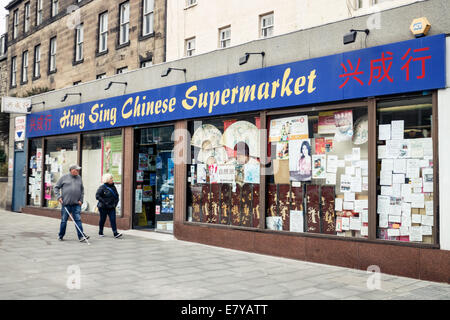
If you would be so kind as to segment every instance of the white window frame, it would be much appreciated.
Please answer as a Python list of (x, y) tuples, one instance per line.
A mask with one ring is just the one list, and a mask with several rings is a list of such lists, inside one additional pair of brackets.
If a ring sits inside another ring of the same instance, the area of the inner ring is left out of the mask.
[(142, 28), (142, 36), (146, 36), (153, 33), (154, 31), (154, 0), (143, 0), (143, 9), (142, 7), (143, 12), (142, 17), (143, 15)]
[[(230, 46), (231, 44), (231, 26), (227, 26), (220, 29), (219, 30), (219, 48), (226, 48)], [(228, 37), (227, 35), (228, 32)]]
[(116, 72), (116, 74), (122, 74), (126, 72), (128, 72), (128, 67), (126, 66), (127, 67), (118, 68)]
[(26, 2), (24, 6), (24, 32), (27, 33), (30, 29), (30, 2)]
[(83, 60), (83, 55), (84, 35), (84, 31), (83, 24), (81, 24), (76, 27), (76, 38), (75, 47), (76, 45), (75, 52), (75, 61), (77, 62)]
[(185, 55), (187, 56), (191, 56), (195, 55), (196, 46), (196, 38), (194, 37), (185, 40)]
[(130, 15), (130, 5), (129, 1), (122, 3), (119, 10), (120, 14), (119, 21), (119, 45), (121, 45), (125, 44), (129, 42), (129, 37)]
[(19, 21), (19, 11), (18, 9), (13, 12), (13, 39), (16, 39), (18, 35)]
[(22, 54), (22, 83), (26, 83), (28, 80), (28, 51), (24, 51)]
[(0, 56), (2, 56), (6, 54), (6, 36), (4, 35), (2, 36), (0, 36)]
[(11, 86), (17, 86), (17, 56), (13, 57), (12, 56), (11, 65)]
[(38, 26), (42, 23), (43, 19), (43, 0), (37, 0), (36, 3), (36, 26)]
[(50, 50), (49, 72), (54, 72), (56, 69), (56, 55), (57, 41), (56, 43), (57, 38), (55, 37), (54, 37), (50, 39), (50, 45), (49, 43)]
[(57, 0), (51, 0), (51, 16), (54, 17), (58, 14), (59, 10), (59, 1)]
[(35, 47), (34, 58), (34, 68), (33, 70), (34, 74), (34, 78), (36, 78), (40, 77), (40, 70), (41, 52), (41, 46), (40, 44)]
[(144, 61), (143, 60), (140, 64), (140, 68), (143, 68), (148, 67), (153, 65), (152, 59)]
[(99, 49), (98, 47), (99, 53), (106, 52), (108, 48), (107, 44), (108, 34), (108, 12), (103, 12), (105, 13), (100, 14), (99, 19)]
[[(265, 14), (260, 16), (260, 37), (262, 38), (266, 38), (270, 37), (274, 35), (274, 14), (272, 11), (271, 13)], [(271, 18), (272, 22), (272, 24), (266, 24), (266, 22)]]

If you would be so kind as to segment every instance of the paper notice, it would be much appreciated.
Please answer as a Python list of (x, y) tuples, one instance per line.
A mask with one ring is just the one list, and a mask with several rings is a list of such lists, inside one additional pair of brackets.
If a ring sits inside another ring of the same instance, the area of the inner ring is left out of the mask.
[(422, 215), (422, 225), (431, 226), (435, 225), (433, 223), (433, 218), (435, 217), (428, 215)]
[(337, 172), (338, 162), (338, 156), (332, 155), (328, 155), (327, 158), (327, 172), (330, 173), (335, 173)]
[(391, 138), (391, 125), (389, 124), (383, 124), (385, 125), (380, 125), (378, 126), (379, 130), (379, 136), (378, 140), (390, 140)]
[(423, 146), (422, 143), (421, 139), (409, 139), (409, 156), (412, 158), (423, 158), (424, 154)]
[(382, 171), (384, 170), (380, 171), (380, 185), (391, 186), (392, 184), (392, 171)]
[(382, 159), (382, 163), (381, 168), (382, 171), (393, 171), (394, 169), (394, 159)]
[(392, 192), (393, 190), (391, 186), (381, 186), (381, 195), (386, 196), (392, 196)]
[(433, 216), (434, 212), (433, 203), (433, 201), (425, 201), (425, 205), (426, 215)]
[(410, 227), (412, 222), (411, 217), (411, 215), (402, 215), (401, 218), (401, 222), (402, 226), (406, 226)]
[(402, 214), (403, 215), (411, 216), (411, 204), (407, 202), (402, 202), (401, 208)]
[(400, 230), (398, 229), (388, 229), (388, 237), (391, 237), (400, 236)]
[(358, 217), (350, 217), (350, 230), (360, 230), (361, 228), (361, 219)]
[(418, 223), (418, 224), (422, 223), (422, 216), (424, 215), (418, 214), (412, 214), (412, 223)]
[(388, 222), (399, 223), (401, 223), (401, 216), (391, 215), (389, 215), (388, 218)]
[(406, 178), (418, 178), (420, 174), (420, 160), (418, 159), (407, 159), (407, 167)]
[(336, 174), (334, 173), (326, 173), (326, 184), (329, 185), (336, 185)]
[(410, 241), (417, 242), (422, 242), (422, 227), (420, 226), (413, 226), (411, 227), (410, 228)]
[(364, 223), (368, 223), (368, 210), (364, 209), (361, 214), (363, 224)]
[(361, 228), (361, 232), (360, 230), (361, 233), (361, 236), (368, 236), (368, 226), (363, 226), (362, 224)]
[(304, 222), (303, 215), (303, 211), (290, 210), (290, 231), (293, 232), (304, 232), (304, 227), (303, 220)]
[(422, 235), (424, 236), (428, 236), (426, 235), (431, 236), (432, 234), (432, 227), (430, 226), (423, 225), (421, 226), (422, 230)]
[(355, 177), (351, 177), (351, 190), (352, 192), (356, 192), (358, 193), (362, 192), (362, 177), (360, 176), (353, 176)]
[(387, 215), (389, 211), (390, 202), (390, 198), (389, 196), (385, 196), (379, 195), (377, 200), (377, 213)]
[(362, 177), (362, 191), (368, 191), (369, 182), (367, 181), (369, 181), (368, 177)]
[(353, 161), (359, 161), (360, 159), (360, 148), (352, 148)]
[(407, 168), (407, 164), (406, 159), (394, 159), (393, 162), (393, 172), (398, 174), (402, 173), (406, 174)]
[(385, 145), (382, 145), (378, 146), (377, 158), (379, 159), (383, 159), (386, 158), (386, 147)]
[[(401, 205), (390, 205), (389, 210), (389, 215), (400, 216), (401, 216), (402, 212), (402, 209)], [(400, 222), (399, 220), (398, 222)]]
[(423, 188), (423, 192), (433, 192), (433, 169), (431, 168), (423, 168), (422, 170)]
[(399, 228), (400, 236), (409, 236), (410, 232), (409, 231), (409, 226), (403, 226), (403, 225)]
[(335, 211), (342, 211), (343, 209), (343, 199), (341, 198), (335, 198)]
[(422, 140), (423, 152), (423, 156), (426, 157), (432, 157), (433, 155), (433, 151), (432, 138), (423, 138), (419, 140)]
[(353, 210), (354, 208), (354, 202), (352, 202), (344, 201), (343, 205), (343, 209), (346, 210)]
[(395, 183), (394, 183), (392, 187), (392, 196), (397, 198), (401, 198), (401, 184)]
[(414, 193), (410, 195), (411, 203), (411, 207), (414, 208), (424, 208), (424, 194), (420, 193)]
[(398, 120), (396, 121), (392, 121), (391, 124), (391, 139), (394, 140), (404, 139), (404, 121), (402, 120)]
[(353, 167), (345, 167), (345, 174), (348, 175), (354, 175), (355, 173), (355, 168)]
[(379, 217), (379, 227), (382, 228), (387, 228), (388, 226), (388, 215), (386, 214), (380, 214)]
[(393, 184), (404, 184), (405, 182), (405, 174), (393, 174), (393, 179), (392, 177)]
[(348, 201), (351, 202), (355, 201), (355, 193), (351, 192), (348, 192), (344, 193), (344, 201)]
[(350, 218), (346, 217), (342, 217), (342, 230), (350, 230)]
[(347, 175), (341, 175), (340, 190), (341, 193), (346, 193), (351, 191), (351, 176)]
[(338, 160), (337, 163), (338, 168), (344, 168), (345, 166), (345, 160)]
[(401, 195), (405, 202), (411, 202), (410, 200), (410, 196), (412, 193), (412, 186), (409, 184), (402, 184), (401, 187)]

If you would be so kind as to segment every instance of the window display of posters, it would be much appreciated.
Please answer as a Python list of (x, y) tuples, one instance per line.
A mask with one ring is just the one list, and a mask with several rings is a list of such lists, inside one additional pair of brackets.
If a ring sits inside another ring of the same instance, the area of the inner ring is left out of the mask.
[(276, 153), (276, 158), (282, 160), (289, 159), (289, 143), (287, 142), (279, 142), (275, 145), (277, 146)]
[(248, 183), (259, 184), (260, 182), (260, 165), (258, 164), (252, 164), (248, 163), (244, 165), (244, 183)]
[(202, 163), (198, 164), (197, 165), (197, 183), (207, 183), (207, 168), (206, 164)]
[(321, 112), (319, 113), (318, 124), (318, 134), (334, 134), (336, 129), (335, 122), (334, 111), (330, 111), (328, 112)]
[(115, 183), (121, 183), (122, 171), (122, 160), (123, 144), (122, 135), (102, 137), (102, 174), (109, 173), (113, 175)]
[(144, 185), (143, 188), (143, 202), (149, 202), (153, 201), (152, 187), (148, 185)]
[(312, 158), (313, 167), (312, 172), (312, 178), (315, 179), (325, 179), (326, 177), (326, 155), (313, 155)]
[(346, 192), (350, 192), (351, 190), (352, 181), (352, 177), (349, 175), (341, 175), (340, 192), (342, 193)]
[(235, 166), (231, 164), (227, 164), (223, 165), (219, 165), (217, 166), (218, 174), (218, 179), (220, 183), (232, 184), (235, 183)]
[(142, 170), (137, 170), (136, 173), (136, 182), (143, 182), (144, 176), (144, 171)]
[(365, 143), (367, 142), (369, 137), (368, 128), (368, 115), (364, 115), (366, 116), (359, 117), (354, 126), (353, 143), (356, 145), (360, 145)]
[(304, 140), (297, 140), (289, 141), (289, 151), (290, 149), (289, 165), (290, 181), (310, 181), (312, 177), (312, 161), (310, 139)]
[(305, 114), (305, 116), (300, 116), (277, 119), (271, 120), (270, 125), (269, 142), (279, 142), (295, 140), (300, 140), (309, 138), (308, 122), (308, 118)]
[(291, 210), (290, 213), (290, 224), (289, 224), (291, 233), (292, 232), (304, 232), (304, 224), (303, 211), (301, 211)]
[(161, 197), (161, 213), (173, 213), (174, 211), (174, 196), (172, 195), (162, 194)]
[(257, 126), (248, 121), (238, 121), (231, 124), (224, 132), (221, 139), (221, 144), (229, 149), (234, 150), (235, 146), (240, 142), (244, 142), (248, 146), (249, 150), (249, 156), (259, 158), (260, 156), (260, 150), (259, 131)]
[(334, 113), (336, 129), (335, 134), (335, 139), (338, 141), (345, 141), (352, 140), (353, 134), (353, 114), (352, 110), (344, 110), (346, 111), (341, 111)]

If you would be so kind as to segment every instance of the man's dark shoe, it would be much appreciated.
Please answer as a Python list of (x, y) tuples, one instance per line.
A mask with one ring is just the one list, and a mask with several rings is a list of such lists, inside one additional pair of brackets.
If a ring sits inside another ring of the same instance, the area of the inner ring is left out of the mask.
[(87, 236), (89, 235), (85, 235), (85, 237), (79, 238), (80, 243), (81, 242), (83, 242), (91, 237)]
[(120, 233), (118, 233), (114, 235), (115, 238), (119, 238), (123, 235)]
[(63, 237), (58, 236), (58, 240), (61, 241), (63, 241)]

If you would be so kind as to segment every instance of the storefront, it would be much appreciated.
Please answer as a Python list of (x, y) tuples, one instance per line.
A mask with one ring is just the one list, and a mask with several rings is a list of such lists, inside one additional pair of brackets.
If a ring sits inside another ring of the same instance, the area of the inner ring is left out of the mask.
[[(437, 90), (445, 87), (445, 35), (437, 35), (392, 44), (185, 83), (28, 115), (29, 164), (27, 212), (57, 207), (51, 187), (67, 165), (73, 162), (81, 163), (85, 186), (91, 196), (105, 172), (113, 172), (123, 198), (119, 214), (126, 228), (148, 228), (173, 233), (179, 239), (243, 250), (362, 269), (378, 264), (384, 272), (422, 278), (425, 270), (434, 270), (428, 279), (448, 279), (448, 264), (439, 269), (423, 259), (430, 258), (435, 262), (448, 260), (448, 251), (440, 250), (439, 235), (442, 229), (439, 223), (438, 154), (438, 119)], [(95, 215), (95, 200), (88, 196), (83, 209)]]

